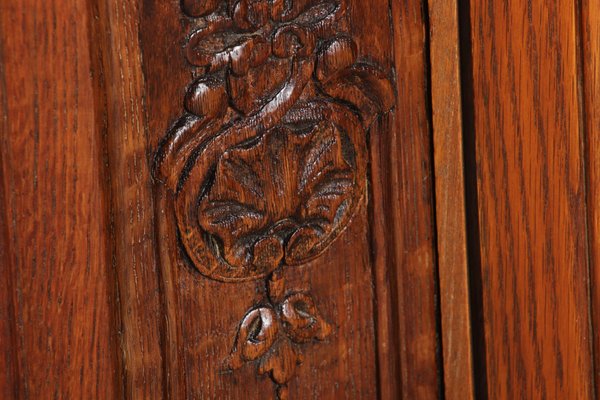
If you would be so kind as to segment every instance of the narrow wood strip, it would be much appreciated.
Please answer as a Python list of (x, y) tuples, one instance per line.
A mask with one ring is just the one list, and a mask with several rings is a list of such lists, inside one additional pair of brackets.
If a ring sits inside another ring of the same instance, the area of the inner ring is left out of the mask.
[(9, 183), (7, 179), (9, 165), (3, 161), (7, 159), (7, 154), (4, 154), (8, 148), (6, 133), (9, 131), (9, 105), (7, 94), (5, 67), (5, 58), (2, 41), (0, 41), (0, 154), (0, 259), (2, 263), (0, 270), (0, 372), (0, 398), (19, 400), (21, 396), (18, 362), (18, 349), (16, 333), (16, 324), (13, 298), (15, 294), (13, 274), (14, 267), (12, 254), (14, 254), (10, 232), (11, 213), (8, 201)]
[(150, 168), (151, 151), (146, 132), (144, 101), (144, 81), (140, 46), (138, 40), (139, 13), (138, 2), (129, 1), (93, 0), (92, 11), (95, 23), (92, 38), (94, 49), (94, 73), (98, 85), (95, 89), (98, 123), (105, 141), (106, 179), (109, 198), (112, 265), (116, 277), (118, 289), (120, 328), (125, 397), (135, 399), (161, 399), (167, 396), (162, 352), (164, 319), (161, 304), (154, 220), (154, 211)]
[[(378, 359), (378, 377), (379, 395), (381, 399), (397, 399), (401, 396), (400, 365), (398, 322), (398, 308), (396, 304), (398, 297), (396, 282), (392, 275), (397, 273), (395, 261), (395, 252), (390, 243), (395, 243), (395, 235), (387, 223), (386, 210), (389, 206), (391, 175), (382, 171), (389, 171), (389, 154), (385, 152), (371, 152), (370, 168), (370, 176), (372, 196), (369, 219), (371, 224), (370, 234), (372, 241), (373, 265), (376, 296), (376, 319)], [(383, 148), (384, 134), (373, 134), (370, 145), (373, 149)], [(391, 118), (387, 117), (379, 126), (373, 126), (373, 132), (388, 132), (391, 125)]]
[(587, 196), (589, 237), (591, 266), (591, 290), (594, 361), (595, 366), (594, 377), (596, 394), (600, 393), (600, 253), (600, 98), (600, 3), (596, 0), (581, 0), (581, 21), (583, 76), (583, 92), (585, 103), (585, 126), (584, 141), (586, 145), (586, 167), (588, 182)]
[(490, 398), (538, 398), (593, 399), (592, 363), (589, 307), (585, 193), (580, 112), (576, 2), (564, 0), (554, 2), (506, 1), (483, 0), (471, 2), (471, 19), (473, 46), (473, 71), (483, 293), (486, 342), (488, 394)]
[(391, 0), (390, 4), (394, 39), (393, 46), (396, 76), (397, 102), (389, 132), (382, 138), (380, 151), (385, 155), (388, 168), (381, 171), (389, 191), (385, 200), (386, 231), (394, 233), (386, 237), (387, 245), (394, 248), (392, 271), (388, 271), (393, 287), (397, 288), (395, 301), (398, 312), (396, 317), (400, 359), (400, 381), (403, 399), (437, 399), (441, 393), (440, 364), (437, 320), (436, 281), (436, 257), (433, 192), (433, 163), (431, 149), (431, 135), (428, 115), (426, 29), (423, 2), (415, 0), (401, 1)]
[(438, 264), (440, 290), (445, 396), (449, 399), (473, 399), (474, 395), (469, 296), (464, 174), (463, 153), (463, 133), (461, 101), (459, 43), (457, 2), (453, 0), (429, 1), (431, 83), (436, 209)]

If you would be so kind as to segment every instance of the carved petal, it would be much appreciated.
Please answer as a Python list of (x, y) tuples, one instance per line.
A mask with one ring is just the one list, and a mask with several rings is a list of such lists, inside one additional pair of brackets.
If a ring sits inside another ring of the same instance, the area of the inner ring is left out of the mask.
[(287, 335), (294, 341), (298, 343), (304, 343), (315, 339), (322, 340), (331, 334), (332, 328), (322, 317), (311, 297), (302, 293), (297, 293), (287, 297), (281, 307), (281, 316)]
[(222, 230), (236, 234), (248, 227), (259, 225), (263, 216), (261, 212), (239, 202), (223, 200), (204, 203), (199, 214), (200, 224), (206, 227), (212, 231), (222, 231)]
[(302, 363), (302, 357), (298, 350), (294, 348), (290, 342), (286, 340), (279, 340), (271, 352), (262, 359), (258, 370), (260, 374), (265, 374), (269, 373), (274, 381), (281, 385), (286, 383), (295, 375), (297, 366)]
[(277, 338), (279, 327), (275, 313), (270, 307), (262, 307), (252, 310), (245, 316), (241, 323), (232, 353), (226, 361), (226, 369), (236, 369), (242, 366), (243, 362), (256, 360), (264, 355), (272, 346)]

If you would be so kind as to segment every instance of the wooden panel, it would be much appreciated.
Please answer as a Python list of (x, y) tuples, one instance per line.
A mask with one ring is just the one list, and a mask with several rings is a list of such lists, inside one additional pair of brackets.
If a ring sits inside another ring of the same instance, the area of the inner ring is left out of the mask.
[[(230, 250), (236, 238), (229, 230), (217, 233), (228, 264), (237, 266), (237, 271), (223, 266), (196, 232), (195, 211), (183, 212), (184, 207), (200, 205), (206, 211), (207, 203), (183, 200), (202, 181), (214, 197), (235, 188), (239, 198), (250, 198), (242, 178), (224, 178), (225, 167), (219, 164), (212, 181), (204, 181), (203, 158), (220, 148), (210, 141), (199, 147), (209, 127), (192, 135), (199, 118), (221, 120), (220, 109), (232, 104), (241, 132), (253, 124), (244, 125), (244, 113), (254, 113), (255, 101), (270, 100), (261, 94), (270, 90), (263, 67), (252, 65), (249, 70), (232, 64), (233, 69), (255, 85), (254, 94), (230, 95), (237, 85), (248, 85), (230, 79), (226, 90), (219, 89), (222, 76), (215, 73), (207, 82), (202, 43), (218, 46), (221, 39), (214, 42), (197, 40), (189, 34), (202, 25), (196, 16), (214, 11), (217, 3), (184, 2), (186, 13), (172, 3), (146, 1), (141, 9), (141, 40), (144, 72), (147, 86), (146, 100), (151, 148), (167, 149), (158, 153), (156, 192), (161, 270), (167, 317), (165, 348), (168, 392), (174, 397), (260, 397), (273, 386), (266, 374), (260, 375), (260, 361), (241, 363), (235, 355), (247, 333), (241, 319), (256, 321), (255, 311), (260, 311), (261, 331), (266, 337), (274, 334), (270, 324), (271, 308), (279, 310), (271, 292), (272, 281), (285, 280), (288, 294), (294, 292), (311, 293), (321, 318), (333, 328), (324, 340), (292, 347), (303, 354), (302, 365), (295, 367), (288, 357), (271, 375), (281, 396), (321, 398), (376, 398), (398, 398), (400, 389), (405, 398), (436, 398), (439, 392), (435, 307), (435, 271), (431, 167), (426, 105), (426, 64), (424, 18), (420, 1), (412, 2), (406, 7), (393, 4), (394, 16), (392, 21), (386, 2), (349, 1), (348, 30), (341, 24), (334, 27), (347, 44), (350, 36), (357, 46), (357, 62), (379, 67), (385, 76), (397, 75), (397, 88), (403, 95), (392, 115), (376, 121), (370, 132), (372, 195), (358, 207), (351, 223), (320, 256), (297, 267), (284, 266), (282, 276), (269, 276), (269, 269), (279, 264), (278, 252), (265, 252), (266, 262), (251, 273), (244, 270), (245, 261)], [(355, 105), (357, 114), (367, 105), (366, 121), (387, 102), (373, 102), (375, 90), (365, 102)], [(239, 31), (252, 30), (251, 24), (242, 13), (234, 23)], [(223, 152), (238, 133), (225, 131), (221, 144)], [(272, 360), (271, 356), (284, 352), (275, 341), (275, 350), (252, 357)], [(216, 28), (226, 40), (234, 29), (226, 22)], [(394, 22), (411, 40), (391, 31)], [(199, 222), (205, 234), (211, 221), (205, 220)], [(219, 61), (213, 61), (210, 71), (220, 71)], [(357, 164), (367, 146), (358, 147)], [(302, 6), (328, 2), (297, 1)], [(392, 48), (389, 37), (397, 37), (398, 47)], [(243, 162), (252, 166), (256, 159), (249, 156)], [(287, 207), (288, 198), (281, 198), (282, 205), (270, 208)], [(286, 59), (286, 55), (278, 54), (268, 60)], [(273, 71), (268, 77), (277, 83), (278, 75)], [(287, 160), (299, 157), (299, 153), (281, 157)], [(290, 167), (288, 179), (293, 182), (294, 167)], [(368, 218), (377, 218), (371, 230)], [(265, 157), (264, 169), (273, 168)], [(210, 93), (205, 103), (200, 93)], [(177, 140), (193, 138), (192, 144)], [(319, 72), (309, 79), (322, 79)], [(268, 278), (253, 281), (254, 275)], [(227, 216), (235, 210), (230, 203)], [(404, 354), (398, 359), (400, 343)], [(282, 177), (272, 174), (274, 182)], [(223, 103), (223, 93), (230, 97)], [(230, 352), (236, 361), (231, 365)], [(396, 379), (401, 370), (402, 382)], [(259, 198), (254, 205), (260, 210)]]
[(598, 1), (588, 0), (583, 0), (581, 4), (581, 29), (582, 45), (583, 86), (585, 105), (583, 110), (585, 133), (586, 168), (589, 185), (587, 195), (588, 214), (589, 218), (588, 224), (589, 234), (591, 269), (591, 295), (593, 319), (594, 360), (595, 370), (594, 378), (596, 394), (600, 393), (600, 337), (598, 333), (600, 329), (600, 201), (600, 141), (600, 9)]
[[(102, 157), (95, 125), (94, 102), (89, 49), (89, 23), (87, 2), (81, 1), (26, 1), (0, 3), (0, 101), (2, 117), (0, 136), (2, 229), (0, 233), (2, 312), (0, 393), (1, 398), (120, 398), (120, 372), (116, 365), (117, 341), (112, 333), (110, 264), (104, 239), (108, 223), (103, 195), (101, 171)], [(12, 338), (6, 338), (6, 324), (11, 324)], [(14, 381), (5, 385), (4, 378)], [(7, 363), (4, 355), (12, 358)]]
[[(392, 124), (383, 129), (391, 134), (373, 138), (373, 156), (383, 158), (380, 173), (372, 176), (374, 188), (378, 183), (383, 190), (384, 208), (382, 215), (386, 231), (382, 238), (373, 238), (386, 241), (384, 245), (390, 253), (389, 278), (394, 280), (396, 313), (393, 318), (398, 338), (399, 370), (402, 399), (432, 399), (441, 396), (440, 360), (436, 314), (438, 308), (436, 292), (437, 281), (433, 189), (433, 167), (431, 147), (431, 128), (428, 113), (428, 84), (426, 40), (426, 4), (422, 1), (405, 1), (391, 0), (394, 34), (394, 52), (396, 79), (397, 103)], [(369, 21), (370, 26), (376, 23)], [(375, 148), (375, 140), (379, 141)]]
[(154, 206), (150, 171), (152, 150), (148, 141), (147, 118), (144, 99), (145, 91), (138, 29), (140, 16), (137, 1), (100, 1), (92, 2), (91, 11), (94, 23), (92, 29), (92, 56), (94, 73), (97, 127), (101, 135), (105, 162), (103, 173), (111, 229), (105, 235), (111, 254), (111, 266), (117, 286), (119, 303), (114, 308), (119, 317), (117, 326), (122, 353), (119, 362), (123, 371), (123, 385), (126, 398), (163, 399), (166, 395), (163, 349), (166, 325), (160, 294)]
[(465, 193), (463, 154), (463, 132), (461, 100), (458, 15), (457, 2), (453, 0), (446, 1), (429, 1), (431, 83), (435, 182), (436, 221), (442, 332), (444, 384), (445, 396), (449, 399), (472, 399), (474, 395), (469, 297)]
[(488, 390), (490, 398), (593, 398), (590, 319), (589, 315), (585, 194), (580, 113), (578, 64), (577, 11), (572, 1), (532, 2), (517, 0), (502, 2), (488, 0), (471, 2), (473, 69), (480, 231)]

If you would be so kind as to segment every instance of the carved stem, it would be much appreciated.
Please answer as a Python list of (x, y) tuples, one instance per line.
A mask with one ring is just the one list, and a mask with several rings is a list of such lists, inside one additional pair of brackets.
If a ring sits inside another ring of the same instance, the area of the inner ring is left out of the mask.
[(282, 267), (272, 273), (267, 281), (267, 290), (268, 296), (272, 304), (277, 304), (283, 301), (285, 294), (285, 284)]

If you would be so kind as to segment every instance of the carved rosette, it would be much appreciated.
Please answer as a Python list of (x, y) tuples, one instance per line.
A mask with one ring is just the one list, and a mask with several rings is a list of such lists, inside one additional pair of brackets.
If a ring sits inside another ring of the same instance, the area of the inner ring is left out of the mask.
[[(155, 175), (172, 192), (179, 238), (194, 267), (208, 278), (226, 282), (234, 282), (263, 278), (287, 266), (301, 265), (321, 254), (350, 222), (366, 192), (367, 134), (374, 117), (390, 109), (394, 99), (392, 87), (386, 75), (374, 65), (358, 60), (357, 47), (348, 30), (347, 7), (345, 0), (182, 0), (183, 11), (196, 25), (187, 42), (184, 50), (195, 77), (184, 98), (185, 112), (171, 128), (157, 151)], [(251, 310), (241, 323), (236, 348), (242, 348), (240, 338), (260, 332), (253, 321), (261, 321), (261, 330), (270, 325), (275, 330), (261, 333), (267, 339), (286, 331), (285, 340), (273, 339), (273, 343), (304, 343), (294, 331), (274, 328), (285, 323), (286, 307), (283, 298), (280, 303)], [(278, 345), (277, 352), (288, 358), (294, 351)], [(253, 357), (240, 356), (233, 365)], [(301, 303), (314, 305), (312, 298), (308, 297)], [(325, 335), (312, 335), (309, 340), (322, 339)]]

